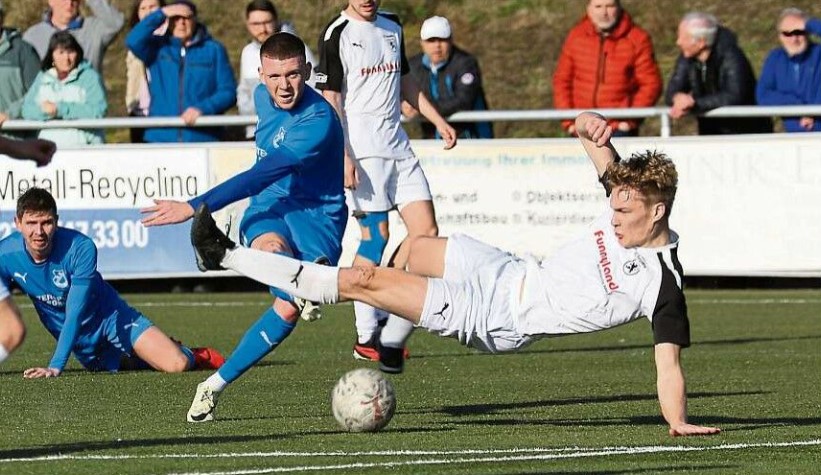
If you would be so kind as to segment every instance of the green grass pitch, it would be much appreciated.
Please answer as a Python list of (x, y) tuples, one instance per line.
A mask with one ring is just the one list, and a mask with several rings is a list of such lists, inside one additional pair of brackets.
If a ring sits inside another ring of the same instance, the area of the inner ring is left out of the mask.
[[(390, 377), (397, 390), (398, 410), (392, 422), (379, 434), (348, 434), (338, 428), (330, 412), (329, 393), (338, 376), (363, 364), (351, 358), (354, 330), (351, 305), (328, 307), (321, 322), (301, 323), (289, 340), (223, 393), (214, 423), (194, 425), (184, 421), (196, 384), (209, 375), (205, 372), (165, 375), (152, 372), (126, 372), (114, 375), (83, 372), (74, 360), (62, 377), (45, 380), (23, 380), (23, 369), (47, 364), (55, 343), (40, 326), (28, 301), (20, 300), (30, 333), (25, 345), (0, 368), (0, 474), (156, 474), (187, 473), (210, 474), (316, 473), (625, 474), (674, 473), (725, 474), (819, 473), (821, 457), (821, 291), (689, 291), (688, 298), (694, 346), (684, 352), (691, 422), (722, 427), (722, 435), (702, 438), (670, 438), (660, 415), (656, 396), (651, 332), (645, 320), (601, 333), (542, 340), (518, 354), (494, 356), (477, 353), (452, 341), (418, 331), (410, 340), (411, 355), (405, 374)], [(169, 334), (192, 345), (209, 344), (227, 354), (268, 303), (263, 293), (238, 294), (144, 294), (125, 297)]]

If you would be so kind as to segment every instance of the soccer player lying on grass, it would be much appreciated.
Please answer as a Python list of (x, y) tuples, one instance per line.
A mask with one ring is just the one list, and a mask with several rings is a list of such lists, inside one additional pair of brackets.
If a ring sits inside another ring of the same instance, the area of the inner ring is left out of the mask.
[[(14, 303), (6, 286), (0, 280), (0, 362), (4, 361), (22, 342), (25, 336), (25, 327), (18, 309)], [(16, 140), (0, 137), (0, 153), (14, 159), (34, 161), (38, 167), (47, 165), (56, 151), (56, 145), (52, 142), (40, 139), (22, 140)]]
[[(676, 189), (678, 175), (672, 162), (662, 154), (650, 151), (621, 162), (610, 141), (612, 131), (603, 117), (588, 111), (577, 116), (576, 125), (582, 143), (610, 197), (610, 207), (590, 228), (545, 261), (523, 260), (461, 234), (448, 238), (418, 238), (412, 243), (407, 272), (391, 268), (333, 268), (236, 247), (216, 226), (204, 206), (197, 210), (192, 228), (192, 240), (201, 266), (210, 269), (229, 268), (264, 283), (277, 286), (303, 298), (328, 303), (350, 300), (362, 301), (391, 312), (440, 335), (458, 338), (462, 343), (489, 352), (514, 351), (541, 337), (595, 331), (613, 327), (646, 316), (650, 321), (654, 337), (658, 396), (662, 413), (673, 436), (718, 434), (721, 429), (690, 424), (687, 419), (685, 380), (680, 361), (680, 350), (691, 342), (684, 294), (681, 289), (682, 271), (677, 258), (678, 236), (667, 227)], [(396, 372), (402, 371), (402, 358), (386, 359), (380, 354), (381, 368)]]
[(87, 370), (115, 372), (121, 368), (136, 369), (150, 367), (162, 372), (179, 372), (191, 369), (211, 369), (219, 367), (224, 358), (211, 348), (188, 348), (173, 341), (142, 314), (128, 305), (97, 271), (97, 248), (89, 237), (70, 229), (59, 227), (56, 203), (48, 191), (38, 188), (30, 188), (18, 198), (15, 223), (19, 231), (0, 241), (0, 289), (7, 289), (13, 281), (31, 300), (43, 325), (57, 340), (57, 346), (48, 367), (28, 368), (22, 375), (27, 378), (55, 377), (61, 374), (71, 352)]

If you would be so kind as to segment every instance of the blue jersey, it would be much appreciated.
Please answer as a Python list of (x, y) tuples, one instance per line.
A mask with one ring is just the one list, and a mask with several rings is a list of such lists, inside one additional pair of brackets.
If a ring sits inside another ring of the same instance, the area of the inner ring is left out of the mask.
[(260, 84), (254, 92), (255, 105), (259, 118), (256, 135), (256, 163), (252, 168), (235, 176), (189, 202), (195, 209), (205, 201), (211, 210), (217, 210), (233, 202), (251, 196), (251, 207), (258, 209), (270, 207), (285, 201), (304, 207), (325, 209), (329, 215), (345, 214), (344, 183), (344, 137), (342, 127), (335, 110), (321, 95), (309, 87), (305, 87), (302, 97), (293, 109), (285, 110), (276, 106), (264, 85)]
[(49, 367), (63, 369), (72, 350), (95, 347), (104, 334), (104, 320), (120, 312), (133, 311), (120, 297), (116, 290), (103, 280), (97, 269), (97, 248), (90, 238), (74, 230), (58, 227), (53, 237), (53, 248), (47, 260), (36, 264), (26, 249), (22, 235), (15, 232), (0, 242), (0, 285), (10, 286), (12, 281), (30, 298), (43, 325), (59, 341)]

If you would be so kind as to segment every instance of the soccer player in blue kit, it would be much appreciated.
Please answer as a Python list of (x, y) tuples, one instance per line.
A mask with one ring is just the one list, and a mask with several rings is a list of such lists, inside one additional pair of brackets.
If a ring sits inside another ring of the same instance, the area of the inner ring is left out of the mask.
[[(336, 264), (341, 253), (341, 242), (347, 220), (347, 209), (343, 192), (344, 138), (340, 120), (331, 105), (305, 83), (311, 73), (311, 65), (306, 62), (304, 43), (296, 36), (286, 33), (276, 33), (261, 46), (260, 84), (255, 91), (254, 98), (259, 119), (256, 134), (256, 162), (254, 166), (188, 202), (157, 200), (154, 205), (141, 210), (149, 215), (142, 220), (147, 227), (183, 222), (192, 217), (196, 208), (203, 203), (215, 211), (233, 202), (251, 196), (250, 204), (240, 224), (240, 237), (243, 244), (254, 249), (291, 256), (303, 260)], [(205, 422), (213, 419), (218, 396), (227, 386), (280, 344), (293, 331), (300, 316), (308, 320), (318, 318), (315, 308), (308, 308), (309, 302), (297, 300), (273, 286), (274, 302), (248, 330), (222, 368), (199, 385), (187, 417), (188, 422)]]
[(47, 367), (28, 368), (22, 375), (27, 378), (55, 377), (62, 374), (71, 352), (87, 370), (115, 372), (120, 369), (150, 367), (163, 372), (179, 372), (191, 369), (219, 367), (223, 359), (215, 350), (208, 348), (189, 349), (173, 341), (142, 314), (128, 305), (97, 271), (97, 248), (91, 239), (77, 231), (59, 227), (56, 203), (48, 191), (40, 188), (30, 188), (18, 198), (15, 223), (19, 231), (0, 241), (0, 287), (9, 288), (13, 281), (32, 301), (41, 322), (58, 343)]

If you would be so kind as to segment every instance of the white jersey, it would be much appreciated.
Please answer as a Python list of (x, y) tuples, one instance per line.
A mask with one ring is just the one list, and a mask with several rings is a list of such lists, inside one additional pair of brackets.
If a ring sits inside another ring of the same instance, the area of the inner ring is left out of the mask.
[(352, 157), (356, 159), (374, 157), (400, 159), (413, 156), (408, 137), (401, 125), (401, 76), (409, 72), (401, 24), (395, 15), (380, 11), (373, 22), (357, 20), (343, 12), (326, 27), (321, 37), (319, 48), (320, 62), (317, 69), (316, 88), (342, 93), (345, 119), (345, 129)]
[(659, 248), (625, 248), (620, 245), (610, 222), (614, 211), (610, 210), (591, 224), (589, 230), (561, 248), (555, 255), (542, 262), (527, 261), (519, 318), (519, 330), (527, 336), (567, 334), (597, 331), (623, 324), (642, 317), (649, 318), (653, 328), (655, 343), (671, 342), (684, 347), (690, 344), (686, 304), (682, 288), (682, 269), (677, 258), (678, 236), (671, 231), (670, 244)]
[(0, 301), (4, 300), (10, 297), (10, 293), (8, 289), (1, 280), (0, 282)]

